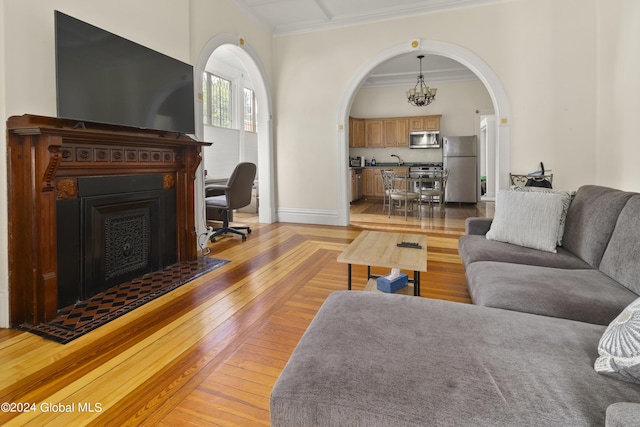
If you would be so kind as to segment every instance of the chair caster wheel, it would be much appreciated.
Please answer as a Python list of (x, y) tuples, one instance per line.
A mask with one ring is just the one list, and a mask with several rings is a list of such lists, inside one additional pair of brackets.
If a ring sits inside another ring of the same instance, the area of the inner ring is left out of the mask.
[(247, 233), (249, 234), (253, 231), (250, 229), (251, 228), (247, 229)]
[(246, 235), (243, 235), (242, 237), (242, 241), (246, 241), (247, 239)]
[(211, 243), (214, 243), (216, 241), (215, 236), (211, 236), (209, 240), (210, 240)]

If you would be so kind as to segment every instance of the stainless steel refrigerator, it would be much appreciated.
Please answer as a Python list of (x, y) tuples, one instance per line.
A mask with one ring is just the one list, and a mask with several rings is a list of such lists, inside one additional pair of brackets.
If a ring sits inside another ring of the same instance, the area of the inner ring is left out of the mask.
[(449, 171), (448, 178), (445, 189), (445, 202), (472, 203), (476, 203), (478, 199), (478, 189), (479, 185), (477, 157), (478, 149), (477, 136), (448, 136), (443, 138), (443, 167)]

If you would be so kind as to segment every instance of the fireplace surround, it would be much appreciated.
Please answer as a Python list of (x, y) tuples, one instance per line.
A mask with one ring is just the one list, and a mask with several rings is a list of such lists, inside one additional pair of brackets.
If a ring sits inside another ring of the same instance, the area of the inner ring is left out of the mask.
[(187, 136), (175, 133), (83, 122), (81, 127), (74, 121), (29, 115), (11, 117), (7, 120), (9, 213), (9, 284), (11, 325), (36, 324), (53, 319), (61, 306), (127, 280), (133, 276), (157, 270), (176, 262), (191, 261), (197, 258), (197, 242), (194, 211), (194, 183), (196, 171), (201, 160), (201, 147), (210, 143), (198, 142)]

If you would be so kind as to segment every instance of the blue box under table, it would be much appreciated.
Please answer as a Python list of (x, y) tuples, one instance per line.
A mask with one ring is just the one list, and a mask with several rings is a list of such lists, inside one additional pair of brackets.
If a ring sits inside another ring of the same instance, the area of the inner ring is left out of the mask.
[(377, 289), (383, 292), (392, 293), (397, 291), (407, 286), (408, 284), (408, 274), (400, 274), (399, 276), (393, 279), (389, 279), (388, 276), (382, 276), (377, 278)]

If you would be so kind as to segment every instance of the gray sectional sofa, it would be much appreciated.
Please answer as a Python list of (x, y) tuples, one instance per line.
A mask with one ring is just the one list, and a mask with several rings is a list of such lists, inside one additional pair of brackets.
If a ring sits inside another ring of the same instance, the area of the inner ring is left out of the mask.
[(485, 235), (491, 224), (491, 218), (467, 218), (467, 234), (459, 239), (459, 253), (465, 267), (469, 291), (474, 304), (581, 321), (603, 325), (607, 325), (640, 294), (640, 194), (596, 186), (583, 186), (576, 193), (567, 211), (562, 246), (557, 248), (557, 254), (486, 239)]
[(563, 242), (555, 254), (485, 239), (490, 220), (468, 220), (468, 234), (460, 239), (459, 250), (466, 268), (474, 305), (397, 295), (350, 291), (335, 292), (327, 299), (306, 331), (271, 393), (271, 425), (275, 426), (640, 426), (640, 385), (597, 373), (594, 369), (601, 339), (611, 321), (638, 297), (640, 282), (640, 195), (594, 186), (580, 187), (567, 212)]

